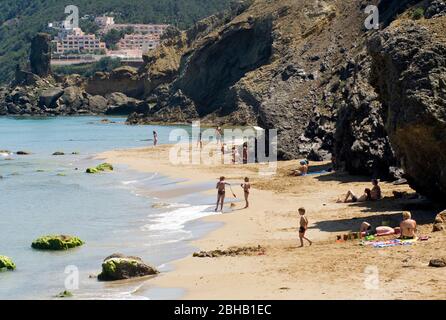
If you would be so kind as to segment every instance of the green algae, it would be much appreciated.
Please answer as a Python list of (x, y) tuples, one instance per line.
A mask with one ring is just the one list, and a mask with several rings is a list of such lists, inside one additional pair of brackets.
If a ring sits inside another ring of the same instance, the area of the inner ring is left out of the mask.
[(16, 265), (14, 263), (9, 257), (0, 255), (0, 271), (7, 270), (12, 271), (16, 269)]
[(84, 244), (82, 240), (77, 237), (62, 235), (48, 235), (39, 238), (34, 241), (31, 246), (32, 248), (42, 250), (66, 250), (80, 246)]

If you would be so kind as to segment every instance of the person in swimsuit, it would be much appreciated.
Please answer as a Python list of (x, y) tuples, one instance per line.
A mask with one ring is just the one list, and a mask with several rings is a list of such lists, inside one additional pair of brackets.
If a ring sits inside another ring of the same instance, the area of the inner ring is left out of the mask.
[(232, 149), (232, 164), (235, 164), (236, 162), (236, 148), (233, 144)]
[(382, 198), (382, 194), (381, 189), (379, 185), (379, 181), (376, 179), (372, 179), (372, 183), (373, 187), (371, 190), (371, 200), (375, 201), (377, 200), (381, 200)]
[(372, 199), (371, 194), (371, 190), (367, 188), (363, 191), (365, 192), (360, 196), (359, 197), (354, 194), (353, 191), (349, 190), (346, 195), (344, 200), (339, 199), (338, 202), (342, 202), (346, 203), (351, 202), (353, 203), (358, 202), (362, 202), (371, 201)]
[(300, 216), (300, 220), (299, 235), (300, 243), (301, 243), (300, 247), (303, 247), (304, 245), (303, 241), (304, 239), (308, 241), (311, 247), (312, 243), (313, 242), (306, 237), (305, 238), (305, 234), (308, 228), (309, 221), (305, 215), (306, 211), (304, 208), (300, 208), (298, 209)]
[[(352, 202), (357, 202), (374, 201), (381, 200), (382, 198), (382, 194), (381, 189), (379, 185), (379, 181), (377, 179), (373, 179), (372, 182), (373, 187), (372, 189), (366, 188), (362, 196), (356, 196), (353, 191), (349, 190), (343, 201), (342, 200), (338, 200), (338, 202), (345, 202), (343, 203)], [(351, 197), (351, 202), (350, 200)]]
[(226, 177), (222, 176), (216, 186), (217, 192), (217, 202), (215, 210), (216, 212), (218, 209), (219, 203), (221, 206), (221, 211), (223, 211), (223, 207), (225, 198), (225, 189), (226, 185), (230, 185), (229, 183), (225, 182), (225, 178)]
[(245, 176), (244, 183), (241, 184), (241, 188), (242, 187), (244, 191), (244, 195), (245, 201), (246, 203), (245, 208), (247, 208), (249, 207), (249, 203), (248, 199), (250, 190), (251, 185), (250, 187), (249, 178)]
[(305, 176), (308, 172), (309, 166), (307, 161), (306, 160), (302, 160), (301, 162), (300, 160), (300, 167), (298, 169), (294, 170), (292, 170), (291, 175), (298, 176)]
[(153, 136), (154, 146), (156, 146), (158, 141), (158, 139), (157, 132), (155, 131), (153, 131)]
[(217, 146), (220, 145), (222, 137), (222, 130), (220, 126), (218, 126), (215, 131), (216, 136)]
[(248, 162), (248, 145), (246, 141), (243, 145), (242, 158), (243, 156), (243, 164), (247, 164)]
[(372, 227), (370, 223), (364, 221), (361, 225), (360, 230), (361, 238), (363, 234), (364, 233), (366, 237), (367, 236), (372, 234)]
[(201, 150), (203, 146), (202, 139), (202, 132), (200, 132), (198, 137), (197, 146), (197, 148), (198, 146)]
[(406, 211), (402, 213), (403, 217), (403, 221), (400, 223), (400, 227), (401, 233), (400, 239), (404, 240), (415, 239), (416, 237), (417, 224), (416, 221), (411, 218), (411, 213), (407, 211)]

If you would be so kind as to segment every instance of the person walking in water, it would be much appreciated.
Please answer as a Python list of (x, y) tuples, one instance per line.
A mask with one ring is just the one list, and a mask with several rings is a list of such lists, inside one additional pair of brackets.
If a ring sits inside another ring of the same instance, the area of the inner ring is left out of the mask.
[(308, 220), (305, 214), (306, 212), (305, 208), (300, 208), (298, 209), (300, 216), (300, 224), (299, 231), (300, 247), (303, 247), (304, 245), (303, 241), (304, 239), (308, 241), (311, 247), (312, 244), (312, 241), (305, 237), (305, 234), (308, 228), (309, 221)]
[[(226, 185), (230, 186), (230, 184), (225, 181), (225, 177), (223, 176), (222, 176), (217, 183), (216, 187), (217, 191), (217, 201), (215, 211), (219, 210), (218, 209), (219, 203), (220, 205), (220, 210), (223, 211), (223, 207), (225, 198), (225, 189)], [(236, 196), (233, 192), (233, 196), (236, 197)]]
[(153, 131), (153, 142), (154, 146), (157, 146), (158, 138), (157, 132), (155, 131)]
[(249, 207), (249, 201), (248, 201), (250, 189), (251, 186), (250, 185), (249, 178), (245, 176), (244, 183), (241, 184), (242, 189), (243, 187), (244, 192), (244, 196), (246, 205), (245, 204), (245, 209)]

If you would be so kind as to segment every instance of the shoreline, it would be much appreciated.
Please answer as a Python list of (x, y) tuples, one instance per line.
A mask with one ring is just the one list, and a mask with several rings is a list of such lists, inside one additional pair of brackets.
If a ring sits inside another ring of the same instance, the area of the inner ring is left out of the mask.
[[(182, 288), (186, 294), (181, 299), (412, 299), (421, 298), (446, 299), (446, 275), (440, 271), (427, 267), (429, 259), (446, 253), (443, 245), (445, 234), (430, 233), (434, 215), (428, 210), (414, 210), (415, 217), (420, 221), (420, 232), (431, 237), (429, 241), (412, 246), (377, 249), (360, 247), (357, 241), (334, 242), (336, 235), (351, 230), (356, 231), (364, 219), (378, 226), (381, 221), (399, 219), (402, 208), (408, 205), (416, 205), (415, 201), (391, 199), (392, 190), (414, 192), (407, 186), (394, 186), (389, 183), (381, 183), (385, 199), (377, 203), (336, 204), (336, 199), (350, 189), (358, 191), (369, 185), (369, 180), (336, 172), (302, 177), (286, 177), (287, 171), (296, 165), (297, 161), (278, 162), (278, 170), (276, 176), (262, 177), (255, 172), (260, 165), (219, 165), (215, 167), (192, 165), (175, 166), (168, 162), (168, 144), (155, 147), (103, 152), (96, 157), (112, 163), (125, 164), (138, 172), (153, 172), (155, 166), (157, 172), (168, 177), (185, 180), (177, 185), (188, 187), (193, 183), (215, 182), (219, 175), (225, 175), (228, 182), (239, 183), (244, 176), (251, 176), (253, 189), (250, 196), (251, 208), (243, 210), (244, 202), (238, 203), (232, 212), (226, 204), (226, 213), (199, 218), (201, 221), (224, 223), (221, 227), (190, 243), (197, 251), (262, 246), (266, 254), (227, 256), (212, 258), (197, 258), (189, 256), (171, 263), (173, 270), (150, 280), (146, 286), (161, 288)], [(297, 208), (302, 206), (307, 209), (310, 226), (307, 236), (315, 242), (312, 247), (297, 248)], [(365, 288), (370, 270), (376, 270), (379, 280), (379, 288)], [(241, 188), (235, 185), (234, 189), (240, 200)], [(413, 278), (412, 282), (404, 281), (407, 276)], [(211, 189), (205, 193), (211, 195), (215, 192)], [(315, 163), (319, 167), (326, 163)]]

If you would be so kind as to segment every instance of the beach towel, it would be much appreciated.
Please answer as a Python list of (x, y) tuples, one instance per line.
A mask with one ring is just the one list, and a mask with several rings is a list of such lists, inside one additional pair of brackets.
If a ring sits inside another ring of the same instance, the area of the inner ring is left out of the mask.
[(381, 241), (363, 241), (362, 240), (361, 245), (366, 246), (370, 246), (374, 248), (382, 248), (400, 246), (412, 245), (413, 244), (418, 240), (416, 239), (405, 240), (397, 239), (391, 239), (393, 240)]

